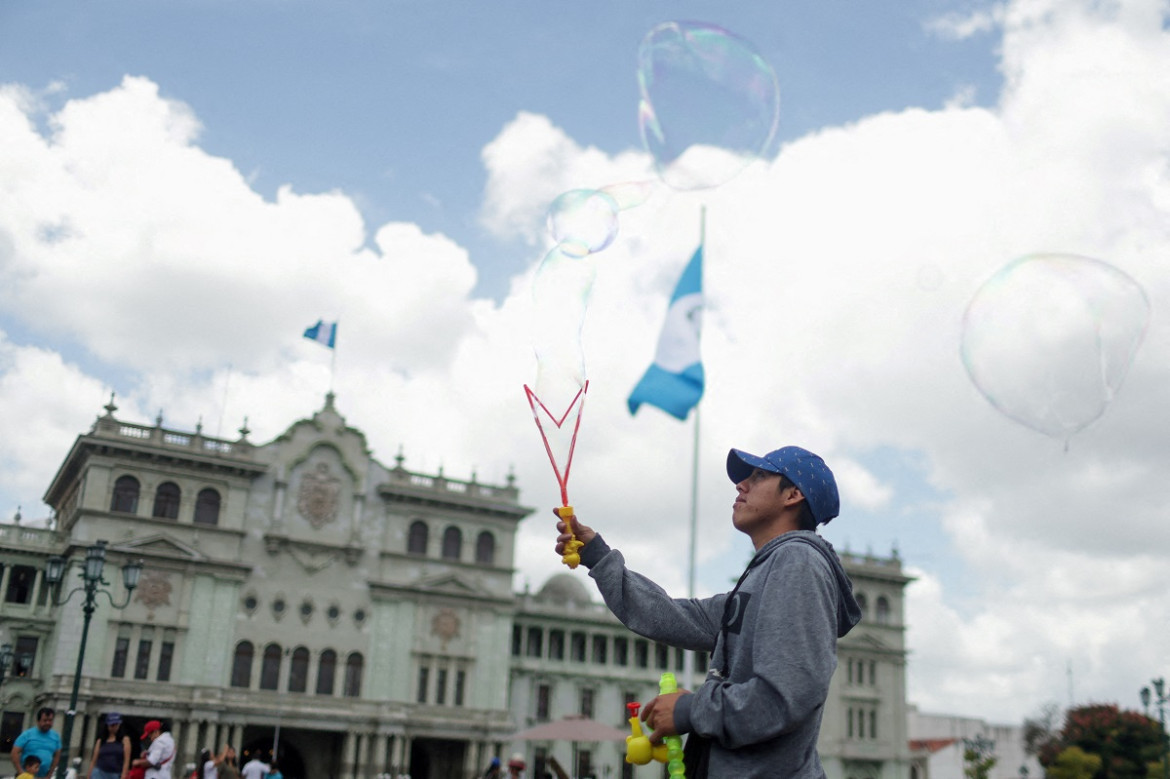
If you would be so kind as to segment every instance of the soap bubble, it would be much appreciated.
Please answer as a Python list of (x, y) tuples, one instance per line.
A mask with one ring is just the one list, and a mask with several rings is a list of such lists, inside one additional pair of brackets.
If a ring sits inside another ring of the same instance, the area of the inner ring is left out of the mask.
[(561, 194), (550, 205), (547, 216), (547, 227), (554, 242), (566, 255), (580, 257), (603, 250), (611, 244), (618, 231), (618, 213), (620, 206), (613, 196), (603, 191), (588, 189), (574, 189)]
[(645, 148), (653, 156), (661, 179), (677, 191), (714, 187), (731, 179), (752, 161), (765, 155), (775, 134), (779, 115), (779, 88), (774, 71), (749, 42), (719, 27), (695, 22), (667, 22), (654, 27), (640, 42), (638, 76), (640, 88), (639, 123)]
[(1069, 254), (1034, 254), (1013, 260), (989, 279), (975, 294), (964, 315), (961, 345), (962, 362), (974, 384), (994, 407), (1015, 421), (1047, 435), (1065, 440), (1101, 417), (1121, 387), (1147, 328), (1151, 306), (1144, 290), (1133, 278), (1103, 261)]

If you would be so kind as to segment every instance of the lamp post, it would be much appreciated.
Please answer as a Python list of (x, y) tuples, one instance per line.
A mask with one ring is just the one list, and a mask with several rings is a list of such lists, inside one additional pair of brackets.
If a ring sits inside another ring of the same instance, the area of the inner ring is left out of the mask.
[[(128, 604), (133, 590), (137, 587), (143, 566), (141, 561), (127, 563), (122, 568), (123, 583), (126, 589), (126, 598), (121, 604), (115, 603), (111, 593), (99, 585), (111, 585), (102, 576), (106, 553), (106, 541), (100, 540), (87, 548), (84, 565), (79, 575), (82, 580), (82, 586), (75, 588), (61, 599), (54, 598), (55, 605), (62, 606), (77, 592), (83, 592), (85, 599), (82, 605), (83, 615), (83, 624), (69, 707), (66, 713), (62, 734), (63, 758), (58, 764), (57, 779), (64, 779), (69, 761), (70, 746), (90, 622), (96, 607), (97, 594), (104, 594), (113, 608), (122, 609)], [(67, 563), (67, 559), (54, 555), (46, 561), (46, 579), (49, 584), (55, 585), (62, 581)]]
[[(1152, 681), (1154, 694), (1153, 700), (1157, 707), (1159, 716), (1159, 733), (1161, 745), (1161, 760), (1164, 779), (1170, 779), (1170, 759), (1168, 759), (1167, 736), (1165, 729), (1165, 704), (1170, 701), (1170, 697), (1167, 693), (1164, 678), (1160, 677)], [(1151, 692), (1150, 687), (1143, 687), (1140, 692), (1140, 697), (1147, 712), (1151, 701)]]

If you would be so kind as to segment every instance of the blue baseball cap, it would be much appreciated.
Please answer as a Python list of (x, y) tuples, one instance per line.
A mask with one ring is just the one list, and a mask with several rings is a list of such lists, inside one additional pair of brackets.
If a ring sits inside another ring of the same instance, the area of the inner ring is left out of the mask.
[(755, 468), (772, 473), (782, 474), (795, 484), (804, 496), (814, 519), (819, 524), (825, 524), (838, 515), (840, 506), (839, 495), (834, 476), (822, 458), (815, 454), (797, 446), (786, 446), (760, 457), (732, 448), (727, 456), (727, 472), (733, 483), (737, 484), (747, 478)]

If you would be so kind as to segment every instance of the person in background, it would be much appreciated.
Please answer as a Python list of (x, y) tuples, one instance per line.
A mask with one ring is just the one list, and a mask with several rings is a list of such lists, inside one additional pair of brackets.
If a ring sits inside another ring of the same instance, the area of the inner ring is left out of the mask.
[(260, 760), (260, 754), (257, 750), (253, 755), (249, 761), (245, 763), (240, 772), (243, 779), (264, 779), (270, 770), (270, 765)]
[(234, 748), (230, 745), (225, 745), (221, 763), (219, 765), (219, 779), (240, 779), (240, 771), (237, 764), (237, 754)]
[(105, 731), (95, 743), (88, 770), (89, 779), (126, 779), (129, 770), (131, 757), (131, 742), (123, 727), (121, 715), (117, 712), (108, 712), (105, 716)]
[(22, 762), (22, 768), (15, 779), (34, 779), (41, 765), (41, 761), (39, 757), (30, 754), (26, 756)]
[(174, 739), (169, 732), (164, 731), (161, 720), (151, 720), (144, 726), (142, 740), (148, 745), (144, 754), (131, 763), (145, 768), (145, 779), (171, 779), (172, 768), (176, 750)]
[(283, 779), (283, 776), (278, 767), (277, 761), (273, 760), (270, 764), (270, 768), (266, 779)]
[(501, 779), (501, 762), (499, 756), (493, 756), (490, 761), (488, 767), (482, 776), (482, 779)]
[(11, 761), (18, 774), (23, 772), (23, 757), (36, 754), (40, 761), (36, 777), (45, 777), (55, 774), (60, 756), (61, 746), (61, 738), (52, 728), (56, 712), (51, 708), (44, 707), (37, 711), (37, 725), (20, 734), (15, 741), (11, 754)]
[(526, 768), (526, 763), (522, 754), (514, 753), (507, 764), (508, 772), (508, 779), (525, 779), (524, 771)]

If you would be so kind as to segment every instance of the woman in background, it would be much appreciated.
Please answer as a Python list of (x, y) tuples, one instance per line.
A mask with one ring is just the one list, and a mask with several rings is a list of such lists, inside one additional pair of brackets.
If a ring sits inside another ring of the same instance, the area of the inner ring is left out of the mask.
[(89, 767), (88, 776), (92, 779), (126, 779), (131, 757), (131, 740), (123, 729), (121, 715), (116, 712), (108, 712), (105, 717), (106, 729), (104, 735), (96, 740)]

